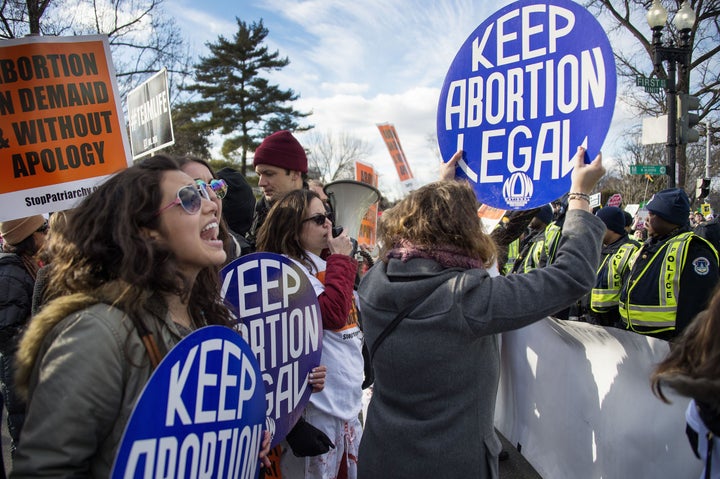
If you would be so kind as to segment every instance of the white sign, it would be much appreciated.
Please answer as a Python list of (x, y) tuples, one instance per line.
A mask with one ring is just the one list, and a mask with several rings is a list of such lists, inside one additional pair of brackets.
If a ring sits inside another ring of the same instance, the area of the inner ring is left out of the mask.
[(667, 136), (668, 118), (666, 114), (655, 118), (651, 117), (643, 118), (641, 143), (643, 145), (662, 144), (667, 142)]
[(694, 457), (685, 435), (685, 412), (689, 399), (672, 394), (672, 390), (665, 391), (673, 404), (667, 405), (652, 395), (649, 378), (654, 366), (670, 351), (666, 341), (615, 328), (605, 328), (585, 323), (548, 318), (525, 328), (502, 334), (502, 367), (494, 425), (514, 444), (521, 446), (522, 453), (542, 477), (557, 479), (596, 478), (699, 478), (703, 463)]

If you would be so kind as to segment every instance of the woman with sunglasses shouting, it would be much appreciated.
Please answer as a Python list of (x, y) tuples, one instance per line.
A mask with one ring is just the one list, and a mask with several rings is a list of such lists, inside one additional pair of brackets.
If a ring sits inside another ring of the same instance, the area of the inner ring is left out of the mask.
[[(207, 191), (211, 199), (216, 205), (218, 209), (217, 216), (219, 220), (219, 232), (218, 239), (222, 240), (227, 255), (226, 264), (249, 251), (250, 247), (249, 243), (240, 235), (230, 229), (228, 222), (223, 214), (223, 200), (228, 193), (228, 185), (224, 179), (219, 179), (211, 166), (204, 160), (191, 156), (177, 158), (182, 170), (194, 179), (199, 186)], [(250, 217), (254, 210), (254, 203), (250, 208)]]
[[(362, 430), (358, 417), (360, 411), (363, 379), (362, 334), (359, 328), (353, 288), (357, 267), (357, 261), (350, 257), (353, 247), (350, 239), (345, 232), (334, 238), (332, 234), (332, 223), (328, 217), (323, 203), (315, 192), (303, 189), (291, 191), (275, 202), (258, 233), (257, 242), (258, 251), (272, 252), (285, 255), (299, 265), (309, 278), (318, 296), (323, 324), (322, 354), (321, 363), (327, 366), (324, 391), (312, 395), (304, 414), (305, 420), (325, 433), (336, 447), (323, 455), (301, 458), (295, 457), (286, 450), (282, 452), (281, 464), (283, 477), (293, 479), (356, 477), (357, 456)], [(339, 476), (339, 470), (346, 473)]]
[[(227, 257), (219, 238), (218, 209), (206, 190), (184, 173), (174, 159), (159, 155), (115, 174), (76, 207), (62, 233), (64, 240), (55, 251), (48, 296), (52, 300), (31, 320), (18, 352), (18, 387), (25, 389), (29, 403), (12, 477), (108, 477), (129, 416), (151, 373), (164, 354), (193, 330), (209, 324), (229, 325), (229, 311), (221, 304), (218, 270)], [(269, 450), (270, 438), (266, 432), (261, 457)]]

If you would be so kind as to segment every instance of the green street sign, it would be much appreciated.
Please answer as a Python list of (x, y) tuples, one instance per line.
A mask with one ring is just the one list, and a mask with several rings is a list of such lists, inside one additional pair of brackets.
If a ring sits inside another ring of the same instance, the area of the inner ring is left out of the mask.
[(640, 86), (644, 87), (645, 91), (649, 93), (659, 93), (661, 89), (665, 89), (667, 84), (666, 79), (654, 78), (648, 78), (642, 75), (636, 75), (636, 86)]
[(630, 174), (641, 175), (647, 174), (652, 175), (662, 175), (666, 174), (666, 165), (630, 165)]

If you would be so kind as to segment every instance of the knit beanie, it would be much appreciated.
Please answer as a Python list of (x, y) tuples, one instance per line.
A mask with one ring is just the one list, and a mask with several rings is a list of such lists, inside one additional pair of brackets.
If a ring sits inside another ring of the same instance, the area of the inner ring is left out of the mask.
[(11, 245), (16, 245), (18, 244), (30, 236), (46, 222), (45, 218), (41, 215), (35, 215), (33, 216), (6, 221), (0, 223), (0, 234), (5, 242)]
[(256, 201), (251, 188), (242, 173), (230, 167), (225, 167), (217, 172), (217, 176), (225, 181), (228, 186), (227, 192), (225, 196), (222, 200), (223, 204), (223, 215), (232, 231), (243, 236), (248, 232), (252, 224)]
[(264, 139), (260, 145), (255, 151), (253, 162), (253, 166), (262, 165), (269, 165), (292, 171), (298, 171), (302, 173), (307, 173), (308, 169), (308, 160), (304, 149), (293, 135), (288, 130), (283, 130), (272, 134)]
[(690, 203), (687, 194), (681, 188), (671, 188), (659, 192), (654, 195), (646, 205), (646, 209), (670, 223), (675, 225), (682, 226), (687, 223), (690, 210)]
[(622, 210), (617, 207), (604, 207), (597, 211), (596, 216), (602, 220), (608, 229), (618, 234), (623, 235), (626, 233), (625, 228), (625, 217)]

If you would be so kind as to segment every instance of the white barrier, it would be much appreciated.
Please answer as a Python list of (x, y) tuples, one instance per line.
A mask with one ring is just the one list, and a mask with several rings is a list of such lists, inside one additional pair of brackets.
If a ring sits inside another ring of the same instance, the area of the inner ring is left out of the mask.
[(703, 465), (692, 453), (685, 434), (684, 412), (689, 400), (667, 391), (672, 404), (664, 404), (652, 394), (648, 380), (652, 369), (668, 352), (668, 342), (618, 329), (600, 327), (584, 323), (547, 318), (528, 327), (502, 335), (502, 369), (495, 416), (496, 427), (514, 445), (521, 445), (521, 452), (544, 479), (699, 478)]

